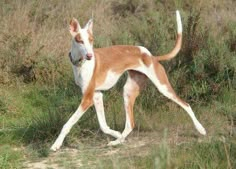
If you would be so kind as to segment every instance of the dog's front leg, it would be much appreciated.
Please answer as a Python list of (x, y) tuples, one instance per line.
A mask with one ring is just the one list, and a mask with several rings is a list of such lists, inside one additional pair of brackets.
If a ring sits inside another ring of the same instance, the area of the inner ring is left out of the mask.
[(92, 104), (93, 103), (91, 98), (89, 98), (83, 97), (82, 101), (80, 105), (76, 111), (70, 118), (67, 122), (63, 127), (60, 133), (60, 134), (54, 143), (51, 147), (50, 149), (53, 151), (55, 151), (59, 149), (60, 149), (61, 146), (64, 140), (64, 139), (66, 136), (70, 131), (73, 126), (82, 116), (86, 111)]

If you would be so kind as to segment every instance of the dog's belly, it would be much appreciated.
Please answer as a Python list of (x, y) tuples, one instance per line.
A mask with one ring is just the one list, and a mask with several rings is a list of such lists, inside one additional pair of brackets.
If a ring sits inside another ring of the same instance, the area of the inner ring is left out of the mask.
[(114, 86), (118, 80), (120, 78), (121, 74), (118, 74), (114, 72), (110, 71), (108, 71), (108, 72), (105, 79), (103, 83), (97, 87), (96, 86), (96, 90), (107, 90)]

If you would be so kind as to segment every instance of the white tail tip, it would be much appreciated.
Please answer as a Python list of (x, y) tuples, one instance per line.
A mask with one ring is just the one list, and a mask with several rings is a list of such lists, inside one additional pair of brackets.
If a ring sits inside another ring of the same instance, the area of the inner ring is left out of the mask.
[(180, 14), (178, 10), (177, 9), (176, 14), (177, 26), (177, 30), (178, 34), (182, 34), (182, 23)]

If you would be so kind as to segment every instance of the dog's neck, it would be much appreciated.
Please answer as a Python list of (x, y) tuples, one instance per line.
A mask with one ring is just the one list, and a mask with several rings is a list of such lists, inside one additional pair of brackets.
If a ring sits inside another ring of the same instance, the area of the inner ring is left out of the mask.
[(79, 86), (80, 86), (81, 89), (83, 93), (86, 89), (88, 85), (91, 80), (94, 70), (95, 66), (95, 57), (92, 57), (91, 60), (84, 60), (82, 64), (80, 66), (76, 66), (72, 64), (72, 67), (74, 75), (75, 83)]

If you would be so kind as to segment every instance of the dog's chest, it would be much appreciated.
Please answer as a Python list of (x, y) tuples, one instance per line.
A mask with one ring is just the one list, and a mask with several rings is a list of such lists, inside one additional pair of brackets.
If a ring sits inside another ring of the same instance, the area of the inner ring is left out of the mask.
[(81, 87), (82, 92), (84, 92), (87, 87), (88, 87), (89, 83), (90, 82), (93, 75), (94, 67), (94, 62), (92, 61), (87, 61), (80, 67), (72, 66), (74, 75), (75, 83), (79, 86)]

